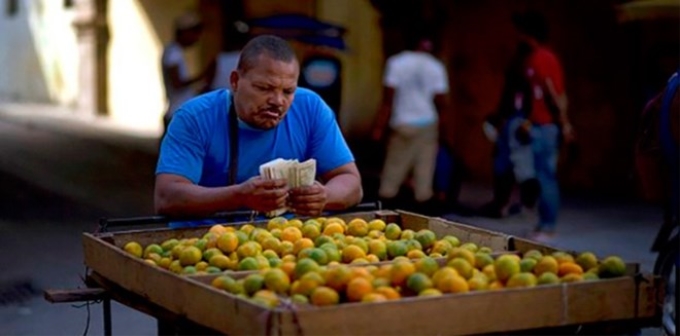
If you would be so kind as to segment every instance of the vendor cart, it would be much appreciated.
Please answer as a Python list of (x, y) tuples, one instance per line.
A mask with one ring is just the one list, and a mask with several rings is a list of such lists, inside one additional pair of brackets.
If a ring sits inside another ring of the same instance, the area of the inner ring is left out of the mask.
[[(46, 292), (47, 299), (56, 302), (99, 299), (104, 301), (105, 334), (112, 334), (108, 304), (112, 300), (157, 318), (159, 322), (159, 334), (228, 334), (232, 335), (279, 334), (309, 335), (446, 334), (480, 334), (577, 333), (585, 328), (598, 327), (598, 333), (606, 332), (611, 326), (637, 328), (659, 325), (663, 284), (661, 278), (641, 273), (637, 264), (628, 264), (626, 276), (610, 279), (495, 291), (482, 291), (431, 297), (411, 297), (393, 301), (370, 303), (351, 303), (322, 307), (287, 304), (269, 308), (213, 287), (209, 284), (217, 275), (180, 275), (144, 262), (124, 251), (122, 247), (131, 240), (146, 244), (172, 238), (177, 239), (200, 236), (208, 231), (207, 227), (174, 230), (164, 228), (91, 233), (83, 233), (84, 261), (89, 270), (85, 279), (89, 290), (70, 293), (51, 291)], [(547, 253), (557, 251), (550, 247), (512, 236), (442, 219), (401, 211), (378, 210), (342, 214), (337, 216), (347, 220), (361, 218), (368, 220), (378, 218), (415, 231), (426, 228), (440, 236), (454, 235), (464, 241), (488, 247), (496, 253), (521, 253), (534, 249)], [(228, 223), (224, 225), (239, 225), (245, 223)], [(255, 222), (262, 227), (267, 222)]]

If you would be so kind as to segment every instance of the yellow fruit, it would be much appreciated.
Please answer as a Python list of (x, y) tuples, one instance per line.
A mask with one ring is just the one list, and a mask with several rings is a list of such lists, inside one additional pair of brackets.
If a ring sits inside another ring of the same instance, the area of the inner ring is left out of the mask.
[(447, 256), (449, 260), (452, 260), (456, 258), (461, 258), (465, 260), (473, 267), (475, 267), (476, 263), (475, 253), (468, 249), (467, 249), (461, 247), (457, 248), (453, 248)]
[(432, 296), (441, 296), (442, 294), (442, 292), (434, 288), (430, 288), (425, 290), (424, 290), (419, 293), (418, 296), (425, 296), (423, 297)]
[(504, 288), (504, 287), (503, 283), (497, 280), (490, 283), (488, 289), (491, 290), (499, 290)]
[(238, 254), (239, 258), (251, 257), (255, 257), (257, 255), (261, 252), (261, 246), (255, 242), (249, 241), (239, 246), (236, 250), (237, 254)]
[(291, 296), (291, 300), (293, 303), (300, 304), (307, 304), (309, 303), (309, 299), (305, 296), (299, 294), (295, 294)]
[(291, 255), (295, 257), (296, 255), (293, 253), (294, 249), (294, 245), (292, 242), (288, 241), (282, 241), (280, 247), (279, 255), (284, 256)]
[(347, 285), (346, 294), (349, 301), (353, 302), (357, 302), (362, 301), (363, 297), (373, 291), (373, 287), (371, 281), (365, 278), (361, 277), (357, 277), (349, 281)]
[(368, 224), (369, 231), (376, 230), (381, 232), (385, 230), (386, 226), (386, 224), (383, 220), (379, 219), (373, 219), (375, 220), (371, 220)]
[(583, 274), (583, 269), (578, 264), (571, 262), (564, 262), (558, 266), (558, 276), (562, 277), (563, 276), (569, 274), (579, 274), (579, 275)]
[(506, 284), (506, 288), (534, 287), (537, 283), (537, 277), (532, 273), (526, 272), (518, 273), (511, 276), (508, 280)]
[(404, 256), (408, 253), (408, 249), (404, 241), (390, 241), (388, 242), (387, 243), (387, 251), (389, 258), (393, 259), (400, 256)]
[(454, 276), (448, 277), (440, 279), (440, 280), (436, 288), (443, 293), (463, 293), (469, 291), (469, 285), (466, 279), (460, 276), (456, 275)]
[(459, 276), (458, 272), (454, 269), (452, 267), (446, 266), (444, 267), (443, 267), (437, 271), (432, 275), (433, 284), (437, 287), (439, 283), (442, 279), (454, 277), (452, 276)]
[(320, 227), (312, 224), (308, 224), (304, 226), (303, 225), (302, 231), (303, 237), (313, 240), (320, 236), (321, 234)]
[(514, 274), (520, 273), (520, 267), (518, 258), (514, 258), (510, 255), (503, 255), (496, 260), (494, 264), (494, 268), (497, 280), (504, 282), (511, 278)]
[(587, 272), (582, 275), (582, 279), (586, 281), (590, 281), (599, 280), (599, 276), (597, 274), (589, 272)]
[(468, 286), (470, 291), (477, 291), (484, 290), (488, 289), (489, 284), (489, 280), (488, 279), (483, 273), (479, 273), (468, 280)]
[(209, 265), (208, 263), (204, 261), (200, 261), (195, 265), (196, 269), (198, 272), (205, 271)]
[(264, 289), (255, 293), (252, 298), (254, 302), (258, 303), (271, 308), (276, 307), (279, 303), (279, 298), (274, 292), (269, 290)]
[(322, 275), (316, 272), (310, 272), (305, 274), (299, 279), (295, 281), (298, 284), (293, 288), (291, 288), (291, 294), (300, 294), (308, 296), (317, 288), (324, 285), (325, 281)]
[(325, 282), (327, 286), (337, 291), (345, 291), (347, 284), (352, 278), (352, 273), (350, 268), (344, 265), (340, 265), (333, 267), (328, 267), (324, 275)]
[(610, 278), (622, 276), (626, 274), (626, 265), (620, 257), (615, 256), (611, 256), (604, 259), (599, 266), (599, 270), (598, 273), (599, 277), (604, 278)]
[(220, 254), (216, 254), (209, 259), (209, 265), (212, 266), (216, 267), (222, 270), (224, 270), (228, 268), (230, 260), (227, 256)]
[(534, 268), (537, 263), (537, 260), (532, 258), (526, 258), (526, 257), (520, 261), (520, 271), (523, 272), (532, 272)]
[(173, 260), (170, 264), (169, 269), (171, 272), (176, 273), (178, 274), (182, 272), (183, 268), (183, 267), (180, 262), (180, 260)]
[(199, 262), (202, 258), (202, 251), (198, 248), (194, 246), (188, 246), (182, 250), (179, 260), (181, 265), (184, 266), (194, 265)]
[(421, 272), (429, 277), (434, 275), (433, 274), (439, 269), (439, 265), (435, 259), (429, 257), (425, 257), (418, 260), (414, 263), (416, 268), (416, 272)]
[(449, 242), (453, 248), (459, 247), (460, 245), (460, 240), (456, 237), (451, 235), (447, 235), (441, 239), (445, 240)]
[(158, 266), (159, 266), (165, 269), (169, 269), (171, 262), (172, 264), (172, 259), (168, 257), (164, 257), (158, 262)]
[(244, 279), (243, 286), (245, 291), (248, 295), (252, 295), (264, 288), (264, 276), (260, 274), (250, 274)]
[(267, 224), (267, 230), (271, 231), (275, 229), (281, 229), (286, 225), (288, 221), (285, 217), (275, 217), (271, 219), (270, 219)]
[(436, 241), (436, 237), (435, 233), (430, 230), (427, 229), (423, 229), (418, 231), (415, 235), (415, 239), (419, 242), (422, 247), (423, 251), (424, 250), (428, 249), (433, 246)]
[(319, 272), (320, 268), (317, 262), (312, 259), (306, 258), (298, 261), (295, 266), (294, 273), (295, 279), (299, 279), (305, 274), (309, 272)]
[(415, 249), (414, 249), (407, 252), (406, 257), (409, 259), (419, 259), (427, 257), (427, 255), (423, 251)]
[(301, 238), (294, 242), (293, 253), (297, 255), (302, 250), (306, 248), (312, 248), (315, 246), (313, 241), (311, 239), (307, 238)]
[(576, 263), (580, 266), (581, 266), (583, 270), (588, 270), (598, 266), (598, 262), (597, 258), (594, 253), (590, 252), (582, 252), (576, 259)]
[(479, 247), (474, 243), (469, 242), (460, 246), (460, 248), (466, 249), (469, 250), (474, 253), (478, 251), (479, 249)]
[(141, 258), (143, 253), (143, 251), (142, 247), (139, 243), (135, 242), (129, 242), (124, 246), (124, 250), (129, 253), (135, 256), (136, 257)]
[(530, 250), (525, 253), (524, 254), (524, 258), (531, 258), (536, 260), (536, 261), (540, 260), (543, 256), (543, 255), (540, 251), (533, 249), (531, 250)]
[(217, 277), (212, 280), (211, 284), (213, 287), (227, 291), (231, 288), (233, 287), (236, 282), (236, 280), (229, 276), (223, 275)]
[(571, 255), (565, 252), (560, 251), (552, 252), (552, 256), (557, 260), (558, 264), (561, 264), (565, 262), (575, 262), (574, 257)]
[(474, 268), (466, 259), (461, 258), (457, 258), (450, 260), (446, 265), (455, 269), (459, 275), (466, 279), (470, 279), (472, 277)]
[(492, 256), (486, 253), (477, 252), (474, 256), (475, 256), (475, 267), (481, 270), (483, 270), (486, 266), (491, 265), (495, 262)]
[(255, 226), (251, 224), (246, 224), (240, 227), (239, 231), (246, 233), (248, 236), (255, 228)]
[(560, 279), (559, 278), (555, 273), (549, 272), (544, 272), (538, 277), (537, 282), (538, 285), (545, 285), (556, 284), (560, 283)]
[(448, 253), (450, 253), (453, 248), (449, 242), (445, 240), (440, 240), (436, 242), (435, 242), (432, 247), (431, 254), (437, 253), (441, 255), (448, 255)]
[(391, 287), (387, 286), (380, 286), (382, 287), (377, 287), (374, 291), (375, 293), (383, 295), (387, 300), (396, 300), (400, 298), (401, 296), (397, 290)]
[(179, 242), (178, 240), (173, 238), (174, 239), (169, 239), (165, 241), (161, 244), (162, 249), (165, 251), (172, 251), (173, 248), (179, 244)]
[(266, 288), (277, 293), (286, 293), (290, 287), (290, 280), (284, 271), (280, 269), (275, 268), (265, 271), (264, 276), (264, 283)]
[(358, 237), (363, 237), (367, 235), (369, 230), (368, 224), (365, 220), (358, 218), (356, 218), (349, 222), (347, 228), (347, 233), (350, 235)]
[(336, 234), (344, 234), (345, 229), (344, 228), (340, 223), (332, 222), (334, 223), (327, 223), (323, 231), (323, 235), (330, 236), (332, 236)]
[(284, 226), (284, 228), (289, 227), (294, 227), (298, 229), (302, 229), (303, 225), (303, 222), (299, 219), (295, 218), (297, 219), (292, 219), (287, 222)]
[(379, 260), (387, 260), (387, 247), (385, 243), (385, 242), (379, 240), (373, 239), (368, 244), (368, 249), (369, 253), (374, 255), (378, 257)]
[(288, 241), (292, 243), (294, 243), (298, 240), (302, 238), (302, 233), (299, 228), (292, 226), (288, 226), (282, 230), (280, 239), (283, 241)]
[(410, 229), (406, 229), (402, 231), (399, 239), (404, 240), (416, 239), (415, 238), (415, 231), (414, 231)]
[(361, 301), (366, 303), (375, 302), (382, 302), (387, 301), (387, 299), (384, 295), (377, 293), (374, 292), (366, 294)]
[(223, 255), (223, 252), (217, 248), (212, 248), (205, 250), (203, 253), (203, 259), (209, 262), (212, 257), (216, 255)]
[(411, 274), (415, 273), (416, 269), (414, 264), (409, 261), (401, 262), (403, 261), (395, 261), (390, 271), (390, 275), (391, 283), (395, 286), (401, 286), (405, 285), (408, 278)]
[(339, 303), (339, 295), (337, 291), (329, 287), (321, 286), (314, 289), (311, 295), (310, 300), (312, 304), (319, 306), (323, 306), (334, 305)]
[(376, 263), (380, 262), (380, 260), (377, 256), (373, 254), (368, 254), (365, 259), (370, 263)]
[(417, 272), (412, 274), (407, 278), (406, 287), (412, 291), (417, 294), (426, 289), (432, 288), (433, 286), (432, 280), (424, 273)]
[(276, 258), (277, 259), (279, 258), (278, 254), (273, 250), (271, 249), (267, 249), (262, 252), (262, 256), (263, 256), (268, 259)]
[(550, 272), (556, 274), (558, 273), (559, 267), (557, 260), (551, 256), (543, 256), (534, 267), (533, 272), (538, 276), (546, 272)]
[(252, 257), (246, 257), (242, 259), (241, 259), (238, 264), (238, 270), (241, 271), (247, 271), (258, 270), (260, 266), (260, 265), (256, 258)]
[(342, 250), (342, 261), (346, 263), (349, 263), (356, 259), (363, 258), (367, 257), (365, 251), (358, 246), (356, 245), (349, 245)]
[(583, 280), (583, 278), (581, 274), (569, 273), (571, 274), (566, 274), (566, 275), (560, 278), (560, 282), (564, 283), (579, 282)]
[(400, 238), (402, 231), (400, 227), (396, 224), (395, 223), (391, 223), (386, 226), (385, 231), (385, 237), (390, 240), (395, 240), (400, 239)]
[(164, 251), (163, 252), (163, 248), (160, 245), (156, 244), (150, 244), (144, 249), (143, 256), (145, 259), (148, 258), (149, 254), (154, 253), (159, 254), (157, 255), (162, 255)]
[(238, 236), (234, 233), (230, 232), (227, 232), (218, 237), (217, 242), (217, 247), (223, 252), (228, 254), (234, 251), (238, 248), (239, 244)]
[(495, 266), (492, 264), (485, 266), (482, 271), (483, 274), (486, 275), (490, 282), (491, 281), (495, 281), (496, 279)]

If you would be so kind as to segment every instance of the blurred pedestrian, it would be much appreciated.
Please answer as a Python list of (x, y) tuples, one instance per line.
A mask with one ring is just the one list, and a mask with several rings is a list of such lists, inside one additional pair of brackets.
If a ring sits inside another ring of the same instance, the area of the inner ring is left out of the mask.
[[(521, 161), (513, 160), (515, 164), (522, 161), (522, 176), (517, 176), (519, 182), (530, 180), (534, 175), (537, 182), (536, 187), (540, 194), (538, 201), (538, 223), (529, 238), (539, 241), (548, 241), (554, 236), (560, 200), (559, 189), (557, 178), (557, 164), (560, 145), (574, 141), (574, 132), (567, 113), (567, 97), (564, 84), (564, 76), (561, 64), (554, 52), (547, 47), (549, 29), (547, 21), (540, 13), (529, 11), (513, 16), (513, 22), (519, 34), (520, 43), (531, 50), (525, 64), (525, 73), (531, 89), (531, 111), (521, 123), (511, 140), (515, 139), (516, 148), (512, 149), (516, 154), (520, 154), (522, 149), (529, 148), (532, 155), (523, 156)], [(516, 175), (519, 170), (515, 167)]]
[(384, 86), (382, 103), (372, 135), (374, 140), (381, 140), (388, 126), (391, 131), (380, 181), (378, 194), (388, 208), (393, 204), (409, 174), (412, 173), (413, 189), (417, 210), (423, 213), (429, 213), (434, 206), (433, 193), (433, 182), (438, 146), (438, 115), (444, 108), (449, 87), (447, 72), (444, 64), (432, 55), (433, 42), (428, 38), (419, 36), (409, 43), (408, 49), (390, 57), (386, 63), (383, 82)]
[(227, 36), (222, 43), (222, 49), (216, 57), (216, 64), (214, 74), (210, 76), (213, 77), (210, 86), (210, 90), (221, 89), (229, 89), (230, 85), (229, 81), (231, 72), (236, 70), (240, 55), (241, 50), (248, 41), (249, 37), (248, 32), (248, 27), (246, 23), (242, 21), (236, 21), (231, 27), (230, 33)]
[(188, 48), (196, 44), (199, 40), (203, 31), (203, 23), (199, 16), (194, 13), (186, 13), (175, 19), (174, 26), (174, 39), (164, 47), (162, 55), (161, 62), (164, 86), (167, 100), (167, 108), (163, 118), (165, 132), (169, 123), (175, 112), (181, 105), (201, 92), (205, 91), (211, 81), (210, 74), (214, 73), (214, 62), (202, 72), (196, 76), (192, 77), (189, 72), (189, 69), (185, 58), (184, 53)]
[[(518, 148), (520, 144), (515, 138), (518, 127), (531, 112), (531, 88), (526, 73), (525, 63), (532, 50), (524, 43), (518, 43), (514, 54), (505, 71), (503, 88), (500, 101), (496, 111), (489, 116), (484, 124), (484, 132), (488, 139), (494, 143), (493, 158), (493, 199), (481, 208), (480, 213), (484, 216), (495, 218), (501, 218), (520, 211), (522, 206), (517, 203), (510, 203), (517, 180), (516, 175), (516, 168), (523, 168), (522, 161), (526, 159), (527, 152), (526, 148)], [(528, 195), (524, 194), (522, 200), (527, 207), (535, 203), (537, 195)], [(522, 149), (524, 153), (512, 153), (512, 149)], [(522, 178), (530, 181), (530, 174)], [(516, 166), (513, 161), (519, 161)], [(518, 171), (519, 175), (523, 173)]]

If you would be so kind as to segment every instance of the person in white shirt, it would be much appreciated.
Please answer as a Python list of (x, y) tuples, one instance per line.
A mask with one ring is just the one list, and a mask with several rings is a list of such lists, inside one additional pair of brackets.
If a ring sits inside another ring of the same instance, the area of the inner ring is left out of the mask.
[(200, 17), (193, 13), (185, 13), (176, 19), (174, 24), (175, 28), (175, 36), (174, 40), (165, 46), (163, 51), (161, 60), (163, 79), (167, 101), (167, 108), (163, 118), (164, 126), (165, 131), (175, 111), (185, 102), (195, 96), (207, 86), (211, 79), (209, 74), (213, 73), (214, 65), (209, 66), (206, 70), (194, 77), (191, 77), (184, 55), (184, 51), (198, 42), (203, 30), (203, 25)]
[(447, 72), (444, 64), (431, 54), (432, 46), (431, 40), (420, 37), (410, 50), (403, 51), (388, 58), (385, 69), (383, 82), (384, 86), (383, 102), (378, 114), (376, 125), (373, 131), (373, 139), (377, 141), (383, 138), (387, 125), (391, 131), (384, 165), (381, 176), (378, 195), (387, 207), (394, 201), (407, 177), (412, 172), (413, 190), (418, 209), (431, 210), (433, 193), (433, 180), (439, 141), (438, 132), (438, 115), (445, 105), (449, 86)]

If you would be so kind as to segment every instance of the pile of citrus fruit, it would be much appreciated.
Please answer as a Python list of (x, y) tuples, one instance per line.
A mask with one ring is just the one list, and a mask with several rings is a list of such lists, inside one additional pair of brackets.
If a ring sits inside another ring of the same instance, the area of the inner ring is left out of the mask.
[(257, 227), (249, 223), (240, 227), (213, 225), (204, 236), (185, 239), (172, 239), (144, 246), (134, 241), (126, 243), (123, 249), (136, 256), (142, 258), (151, 265), (156, 265), (179, 274), (193, 274), (216, 273), (228, 270), (233, 271), (249, 271), (283, 267), (288, 268), (298, 260), (309, 258), (321, 266), (338, 263), (347, 264), (365, 264), (391, 260), (400, 257), (415, 259), (426, 257), (441, 258), (448, 256), (454, 249), (461, 248), (475, 252), (492, 252), (489, 247), (480, 247), (473, 243), (462, 243), (457, 237), (450, 235), (438, 238), (433, 231), (425, 229), (417, 231), (402, 228), (394, 223), (387, 223), (379, 219), (367, 221), (358, 217), (348, 222), (336, 217), (304, 220), (277, 217), (270, 220), (265, 227)]
[(375, 265), (349, 265), (336, 263), (323, 266), (310, 257), (300, 258), (297, 262), (283, 263), (276, 267), (253, 272), (218, 276), (213, 279), (212, 286), (269, 307), (274, 307), (288, 300), (297, 304), (312, 304), (318, 306), (332, 305), (348, 302), (378, 302), (416, 296), (436, 296), (475, 291), (496, 290), (585, 281), (621, 276), (625, 274), (626, 266), (620, 258), (613, 256), (599, 261), (594, 254), (586, 252), (576, 256), (563, 252), (557, 252), (547, 255), (535, 250), (528, 251), (521, 256), (509, 253), (494, 257), (486, 252), (475, 252), (470, 249), (458, 247), (450, 250), (446, 257), (438, 260), (428, 256), (413, 260), (403, 256), (396, 257), (392, 262)]

